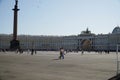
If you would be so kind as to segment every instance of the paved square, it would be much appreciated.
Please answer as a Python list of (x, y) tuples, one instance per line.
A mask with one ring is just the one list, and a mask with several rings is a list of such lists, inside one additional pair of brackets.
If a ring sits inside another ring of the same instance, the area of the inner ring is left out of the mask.
[(31, 55), (26, 52), (25, 52), (22, 54), (17, 54), (14, 52), (5, 52), (7, 53), (0, 52), (0, 80), (106, 80), (112, 77), (116, 74), (116, 54), (114, 53), (107, 54), (103, 53), (104, 54), (99, 54), (94, 52), (88, 53), (86, 51), (84, 55), (81, 55), (80, 51), (79, 53), (73, 53), (75, 52), (69, 53), (67, 53), (64, 60), (58, 60), (59, 52), (55, 51), (57, 52), (47, 51), (49, 52), (44, 51), (40, 51), (35, 55)]

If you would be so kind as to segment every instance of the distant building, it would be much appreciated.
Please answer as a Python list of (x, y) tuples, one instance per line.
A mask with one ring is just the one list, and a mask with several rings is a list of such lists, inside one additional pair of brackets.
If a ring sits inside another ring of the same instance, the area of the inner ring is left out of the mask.
[[(88, 29), (87, 27), (86, 31), (82, 31), (81, 34), (77, 35), (67, 36), (39, 36), (23, 35), (19, 35), (18, 38), (19, 42), (20, 40), (20, 45), (21, 49), (27, 50), (28, 49), (45, 50), (59, 50), (61, 46), (62, 47), (67, 50), (77, 51), (80, 50), (92, 51), (90, 50), (97, 51), (115, 51), (116, 49), (116, 45), (119, 44), (120, 44), (120, 27), (118, 26), (113, 29), (112, 33), (106, 34), (100, 34), (96, 35), (92, 33)], [(9, 49), (10, 47), (10, 42), (12, 39), (12, 35), (2, 34), (0, 34), (0, 49)]]

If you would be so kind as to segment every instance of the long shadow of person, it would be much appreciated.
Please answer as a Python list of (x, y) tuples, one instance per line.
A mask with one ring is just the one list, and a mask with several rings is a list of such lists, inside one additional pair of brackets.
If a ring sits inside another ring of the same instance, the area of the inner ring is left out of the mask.
[(55, 60), (61, 60), (59, 59), (52, 59)]

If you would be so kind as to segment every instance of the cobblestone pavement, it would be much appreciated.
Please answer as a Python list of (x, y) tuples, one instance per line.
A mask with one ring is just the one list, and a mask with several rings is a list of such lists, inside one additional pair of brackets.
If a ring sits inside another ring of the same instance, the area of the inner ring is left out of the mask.
[(116, 54), (114, 53), (107, 54), (103, 53), (104, 54), (99, 54), (94, 52), (88, 53), (86, 52), (82, 55), (81, 56), (81, 52), (77, 53), (72, 53), (74, 52), (68, 53), (66, 54), (64, 60), (60, 60), (58, 59), (59, 55), (59, 52), (47, 51), (49, 52), (44, 51), (40, 51), (35, 55), (30, 55), (30, 53), (26, 52), (22, 53), (24, 54), (20, 54), (13, 52), (5, 52), (7, 53), (0, 52), (0, 80), (106, 80), (110, 78), (116, 74)]

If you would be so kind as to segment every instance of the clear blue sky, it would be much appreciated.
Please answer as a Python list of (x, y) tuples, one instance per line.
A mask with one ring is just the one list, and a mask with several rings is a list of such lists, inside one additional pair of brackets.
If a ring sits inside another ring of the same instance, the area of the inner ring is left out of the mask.
[[(99, 34), (103, 33), (104, 34), (111, 33), (115, 26), (120, 25), (120, 0), (18, 0), (18, 6), (20, 10), (18, 13), (18, 34), (37, 35), (76, 35), (81, 33), (81, 31), (86, 30), (87, 26), (92, 33)], [(13, 9), (15, 4), (15, 0), (0, 0), (0, 34), (12, 34), (13, 30), (13, 13), (12, 9)]]

